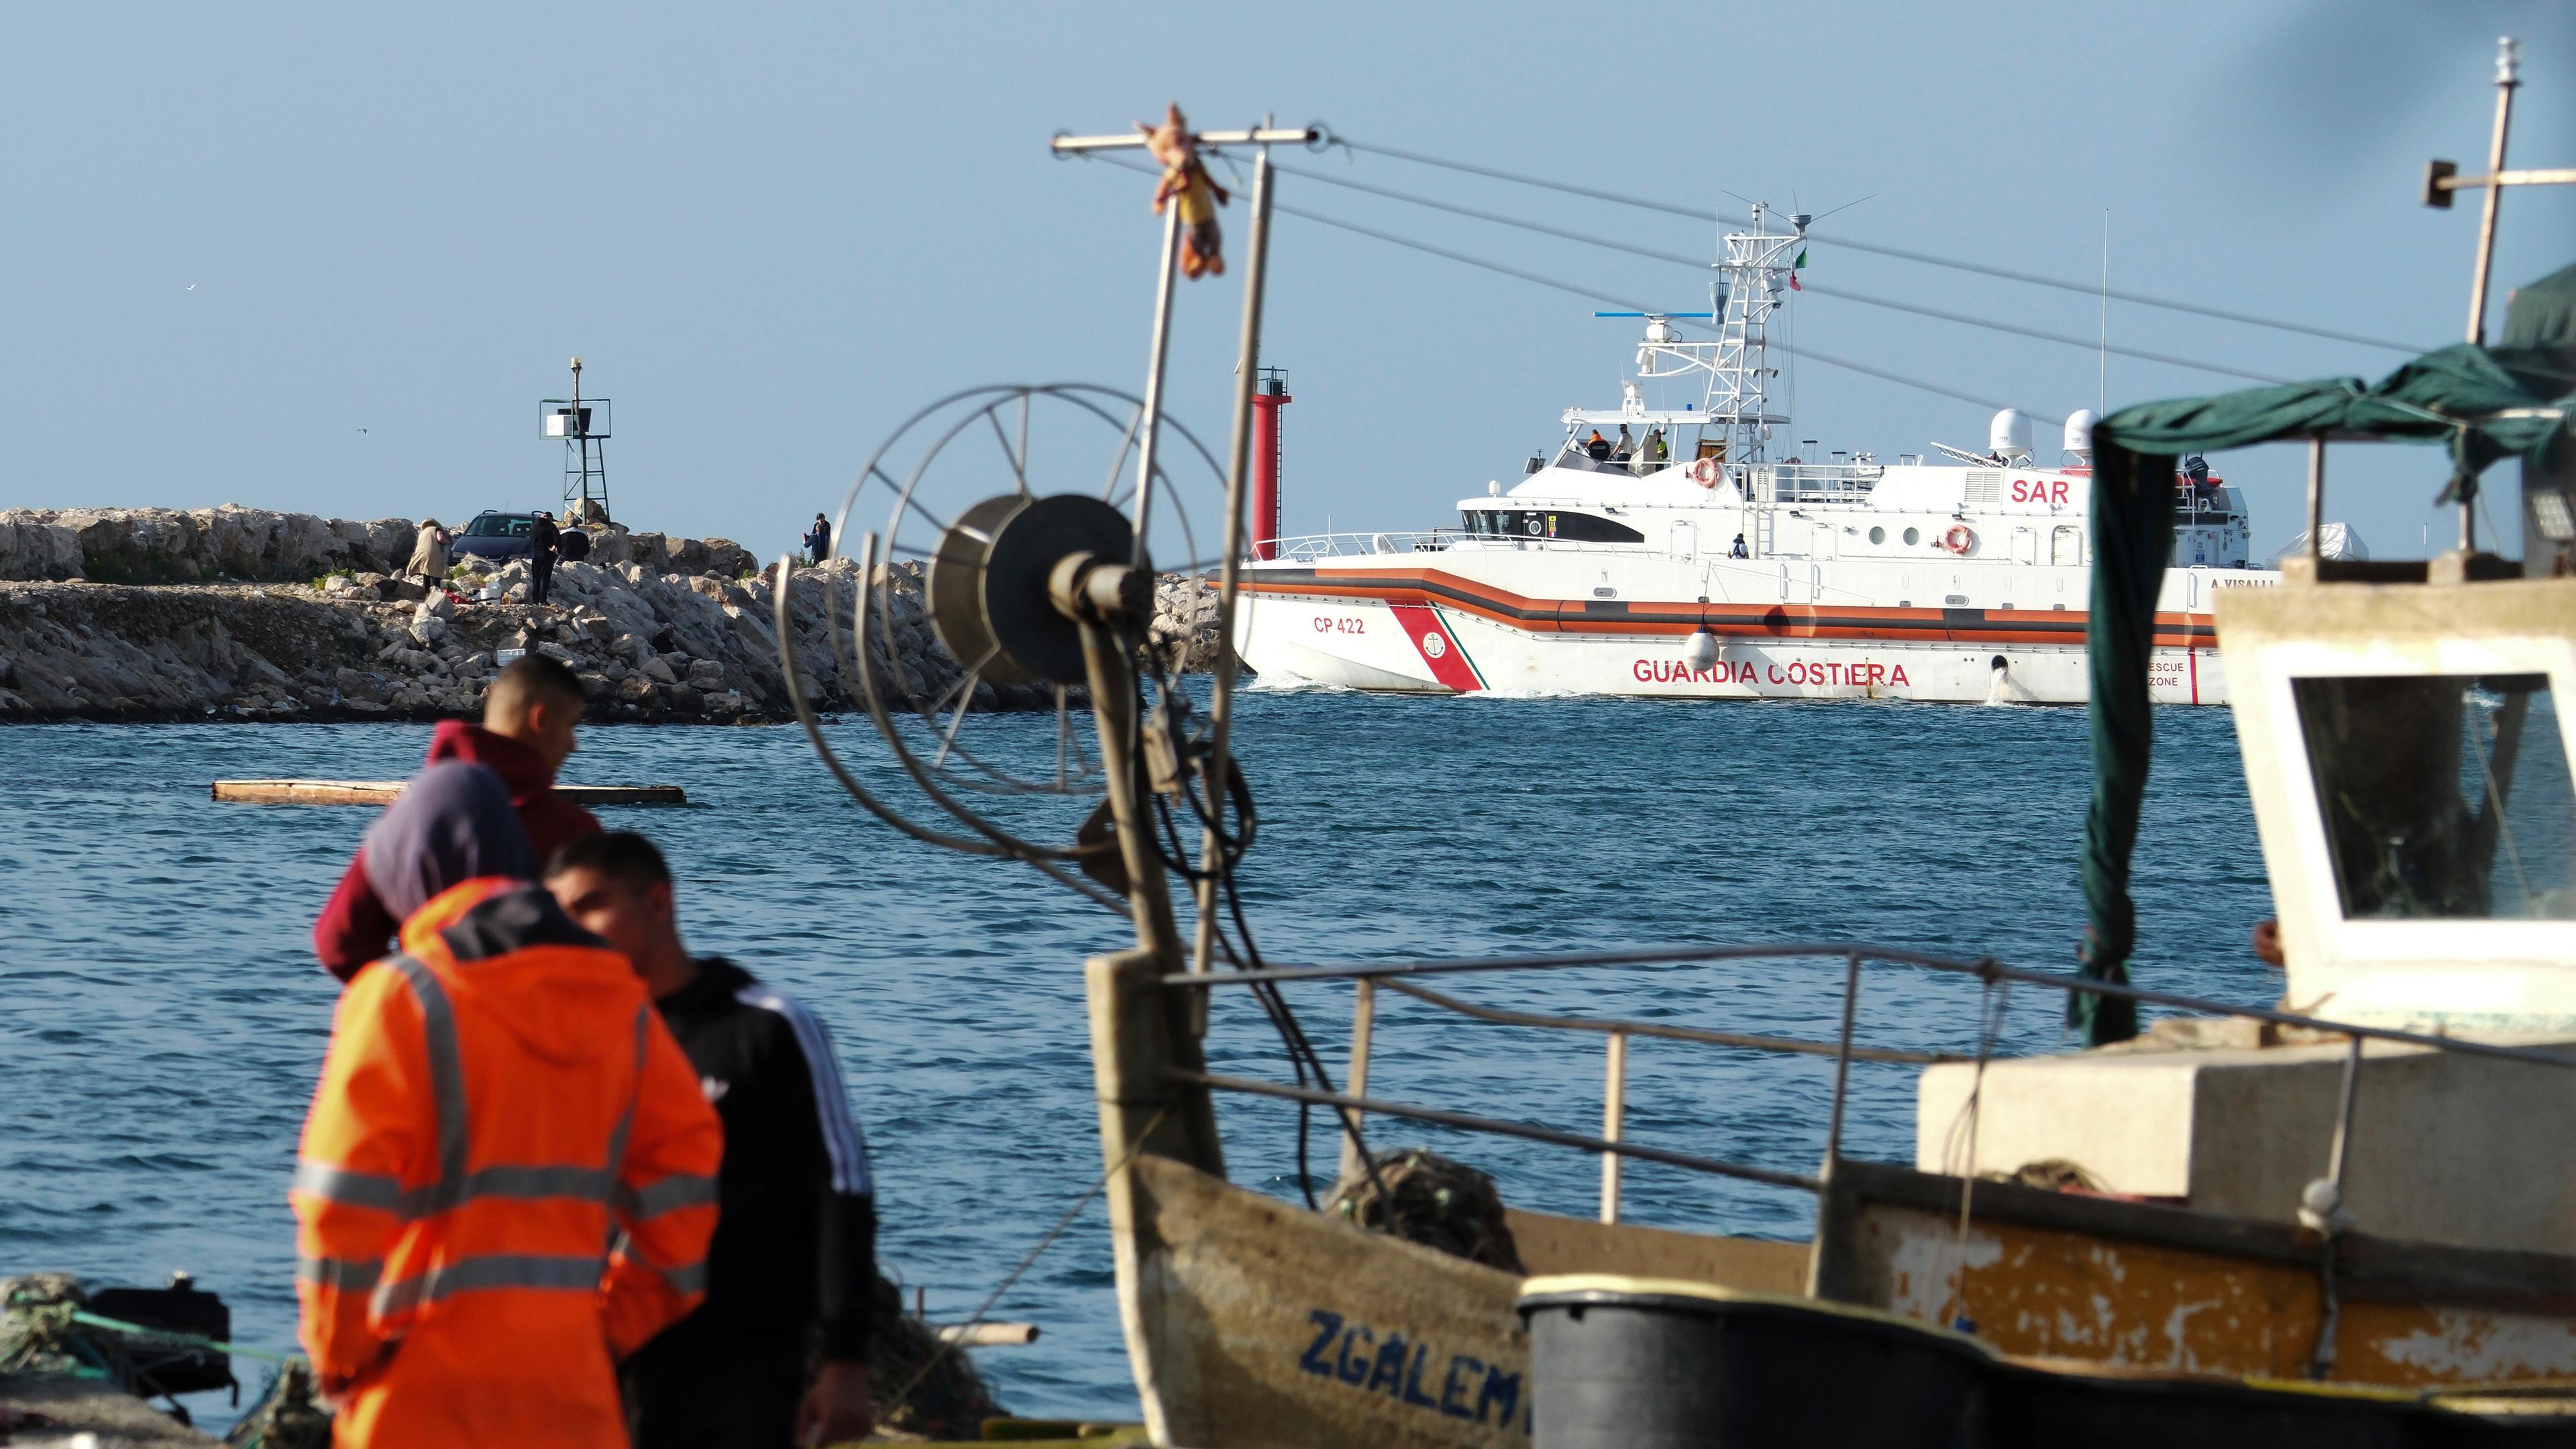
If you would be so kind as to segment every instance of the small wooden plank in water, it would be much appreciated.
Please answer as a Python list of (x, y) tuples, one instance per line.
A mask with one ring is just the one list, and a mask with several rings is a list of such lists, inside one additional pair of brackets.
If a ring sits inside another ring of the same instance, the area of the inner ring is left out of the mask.
[[(212, 800), (251, 803), (386, 805), (401, 791), (404, 781), (281, 780), (221, 780), (211, 783)], [(683, 788), (675, 785), (614, 786), (558, 785), (555, 793), (582, 806), (619, 805), (685, 805), (687, 801)]]

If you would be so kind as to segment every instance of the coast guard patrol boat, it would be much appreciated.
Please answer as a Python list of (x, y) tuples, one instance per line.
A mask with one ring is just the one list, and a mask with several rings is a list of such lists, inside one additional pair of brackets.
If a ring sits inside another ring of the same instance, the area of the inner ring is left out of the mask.
[[(2066, 421), (2066, 457), (2045, 465), (2032, 456), (2029, 419), (2012, 409), (1995, 416), (1985, 454), (1937, 444), (1938, 461), (1912, 454), (1774, 457), (1773, 433), (1791, 420), (1765, 408), (1767, 324), (1789, 289), (1807, 218), (1773, 231), (1757, 207), (1751, 231), (1728, 235), (1710, 313), (1641, 314), (1645, 331), (1619, 408), (1567, 410), (1557, 454), (1531, 458), (1518, 486), (1460, 500), (1461, 527), (1428, 532), (1320, 535), (1264, 543), (1246, 572), (1235, 639), (1253, 669), (1364, 690), (1433, 693), (1552, 691), (1690, 697), (1879, 697), (1966, 702), (2082, 703), (2091, 548), (2088, 539), (2091, 411)], [(2193, 461), (2182, 474), (2173, 567), (2160, 598), (2152, 686), (2160, 703), (2225, 703), (2209, 600), (2219, 587), (2278, 583), (2278, 574), (2249, 567), (2250, 527), (2241, 495)], [(1679, 408), (1651, 407), (1641, 383), (1696, 396)], [(1706, 318), (1716, 337), (1686, 341), (1675, 319)]]

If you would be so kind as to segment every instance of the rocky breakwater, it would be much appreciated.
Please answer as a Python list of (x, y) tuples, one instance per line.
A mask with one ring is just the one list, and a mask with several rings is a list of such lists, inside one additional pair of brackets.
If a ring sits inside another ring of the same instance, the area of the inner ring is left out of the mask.
[(120, 509), (0, 511), (0, 580), (72, 580), (143, 583), (311, 580), (336, 569), (388, 571), (402, 566), (416, 541), (416, 524), (407, 520), (335, 520), (229, 506), (199, 510)]
[[(528, 604), (526, 565), (464, 561), (438, 589), (366, 566), (409, 551), (408, 525), (360, 525), (285, 514), (243, 527), (248, 510), (214, 510), (192, 529), (142, 514), (0, 514), (0, 575), (42, 559), (47, 579), (0, 582), (0, 719), (271, 720), (474, 716), (485, 687), (517, 650), (557, 657), (584, 681), (594, 720), (760, 723), (792, 718), (774, 630), (775, 578), (733, 543), (604, 531), (590, 561), (557, 565), (549, 605)], [(920, 565), (884, 566), (891, 600), (883, 633), (871, 630), (868, 665), (884, 690), (916, 699), (947, 697), (965, 672), (940, 646), (923, 613)], [(818, 709), (856, 708), (855, 688), (827, 647), (826, 608), (839, 620), (844, 649), (858, 578), (852, 561), (794, 572), (789, 584), (790, 635), (801, 680)], [(84, 573), (169, 577), (186, 565), (201, 578), (300, 570), (321, 563), (329, 571), (297, 582), (94, 583)], [(1183, 589), (1156, 634), (1185, 654), (1206, 652), (1214, 637)], [(978, 708), (1052, 708), (1051, 690), (976, 684)]]

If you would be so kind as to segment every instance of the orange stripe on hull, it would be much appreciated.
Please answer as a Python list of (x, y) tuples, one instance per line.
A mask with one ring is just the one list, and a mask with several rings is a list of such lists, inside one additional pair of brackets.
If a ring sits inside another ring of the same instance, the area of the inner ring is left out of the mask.
[[(1435, 570), (1376, 569), (1364, 571), (1316, 571), (1297, 579), (1273, 579), (1256, 572), (1242, 580), (1246, 591), (1272, 597), (1381, 602), (1401, 606), (1439, 606), (1533, 634), (1576, 634), (1655, 638), (1683, 637), (1703, 627), (1719, 638), (1825, 640), (2081, 646), (2086, 643), (2087, 614), (2063, 611), (1630, 602), (1541, 599), (1520, 595)], [(2179, 649), (2217, 647), (2213, 616), (2199, 613), (2157, 613), (2153, 647)]]

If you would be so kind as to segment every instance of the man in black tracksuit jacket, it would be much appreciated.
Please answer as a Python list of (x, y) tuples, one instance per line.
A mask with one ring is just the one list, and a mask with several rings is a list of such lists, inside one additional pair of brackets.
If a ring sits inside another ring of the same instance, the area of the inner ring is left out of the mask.
[[(620, 832), (589, 837), (565, 847), (548, 868), (547, 883), (570, 916), (630, 957), (692, 1065), (725, 1130), (717, 1229), (709, 1250), (707, 1300), (620, 1366), (636, 1449), (768, 1449), (859, 1438), (870, 1429), (865, 1363), (875, 1276), (873, 1190), (864, 1136), (851, 1117), (829, 1040), (803, 1007), (722, 958), (690, 959), (677, 931), (668, 870), (656, 849), (641, 836)], [(818, 1361), (809, 1388), (808, 1352)]]

